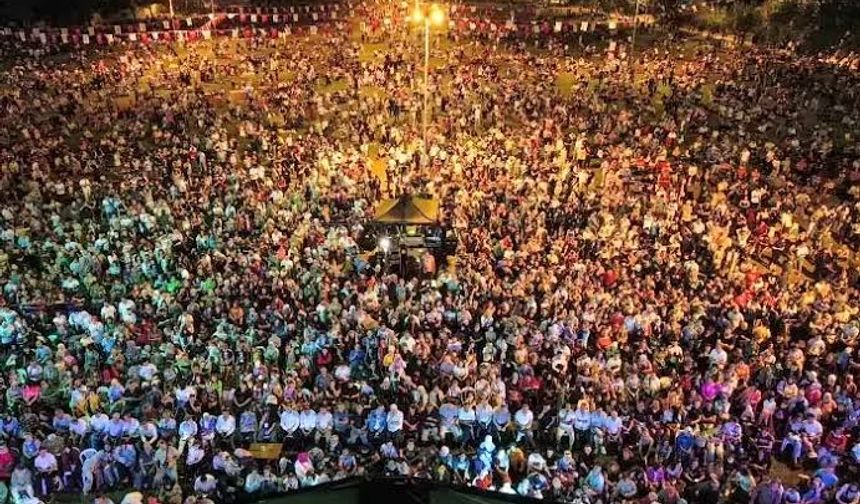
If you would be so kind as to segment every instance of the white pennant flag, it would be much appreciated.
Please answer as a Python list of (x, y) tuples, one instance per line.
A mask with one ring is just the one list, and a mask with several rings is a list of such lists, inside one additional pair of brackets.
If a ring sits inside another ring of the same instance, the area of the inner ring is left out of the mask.
[(203, 30), (202, 32), (204, 39), (208, 40), (211, 39), (211, 31), (209, 30)]
[(88, 45), (90, 44), (90, 38), (88, 34), (83, 34), (82, 37), (83, 44)]
[(608, 49), (609, 52), (613, 52), (615, 51), (617, 46), (616, 41), (610, 41)]
[(336, 20), (337, 18), (338, 20), (337, 16), (337, 12), (332, 12), (331, 14), (331, 18)]
[(250, 19), (252, 23), (256, 23), (257, 21), (257, 16), (256, 14), (252, 14), (250, 17)]
[(310, 32), (312, 35), (316, 35), (318, 30), (317, 27), (318, 26), (312, 25), (310, 28)]
[(106, 34), (105, 37), (108, 43), (108, 44), (112, 44), (114, 40), (114, 35), (112, 34)]
[(145, 23), (139, 23), (138, 26), (139, 32), (144, 32), (146, 31), (146, 27)]
[(155, 41), (159, 40), (159, 36), (160, 32), (156, 31), (155, 31), (153, 32), (152, 33), (152, 37), (154, 41)]
[(611, 20), (610, 22), (609, 20), (608, 26), (609, 30), (616, 30), (617, 28), (617, 21), (615, 20)]
[(26, 41), (26, 35), (24, 31), (19, 31), (18, 34), (18, 38), (22, 41)]
[(191, 18), (186, 18), (186, 25), (189, 27), (191, 27), (193, 23)]
[(238, 14), (233, 13), (229, 13), (227, 16), (230, 20), (234, 19), (237, 15)]
[(562, 21), (556, 21), (554, 27), (555, 34), (556, 33), (560, 33), (562, 30)]
[(286, 25), (284, 30), (284, 34), (287, 35), (291, 35), (291, 29), (289, 25)]
[(94, 36), (96, 35), (95, 30), (96, 29), (92, 26), (89, 26), (88, 29), (88, 33), (90, 36)]
[(312, 15), (312, 19), (315, 21), (319, 20), (318, 19), (318, 15), (317, 13), (313, 13)]
[(120, 25), (114, 25), (114, 34), (118, 35), (122, 33), (122, 29)]
[(165, 30), (169, 30), (170, 28), (170, 21), (166, 20), (163, 21), (163, 26)]
[(294, 22), (298, 22), (299, 21), (299, 17), (298, 14), (293, 14), (293, 20)]
[(39, 38), (40, 42), (44, 45), (47, 44), (47, 38), (46, 34), (42, 33), (39, 34)]
[(66, 34), (61, 33), (61, 40), (63, 44), (69, 43), (68, 42), (68, 35)]
[(239, 37), (239, 31), (237, 28), (232, 30), (232, 38), (234, 38), (234, 39)]
[(130, 34), (129, 35), (129, 40), (132, 41), (137, 41), (137, 35), (136, 33), (132, 33)]
[(60, 29), (61, 34), (68, 34), (68, 29), (64, 27)]
[(279, 19), (279, 16), (276, 14), (275, 13), (272, 17), (272, 19), (273, 23), (277, 23)]
[(584, 31), (582, 32), (588, 31), (588, 27), (589, 25), (587, 21), (583, 21), (580, 26), (580, 31)]

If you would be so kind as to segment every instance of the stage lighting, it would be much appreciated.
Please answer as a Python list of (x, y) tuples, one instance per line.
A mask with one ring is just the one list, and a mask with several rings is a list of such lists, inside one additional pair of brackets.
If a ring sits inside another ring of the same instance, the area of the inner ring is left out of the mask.
[(390, 238), (386, 236), (384, 236), (379, 239), (378, 247), (384, 252), (387, 253), (391, 250), (392, 243)]

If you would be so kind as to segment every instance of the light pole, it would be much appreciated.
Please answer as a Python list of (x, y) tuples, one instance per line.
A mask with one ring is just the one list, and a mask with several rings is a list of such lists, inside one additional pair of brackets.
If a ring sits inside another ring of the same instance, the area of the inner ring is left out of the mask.
[(427, 148), (427, 135), (428, 119), (429, 97), (429, 61), (430, 39), (430, 31), (431, 25), (436, 26), (441, 26), (445, 20), (445, 13), (434, 3), (427, 12), (416, 6), (412, 17), (412, 21), (418, 24), (423, 24), (424, 30), (424, 81), (422, 115), (422, 148), (426, 158)]
[(638, 18), (640, 6), (640, 0), (636, 0), (635, 6), (634, 23), (632, 38), (631, 43), (630, 55), (628, 61), (632, 70), (633, 64), (634, 55), (638, 25)]

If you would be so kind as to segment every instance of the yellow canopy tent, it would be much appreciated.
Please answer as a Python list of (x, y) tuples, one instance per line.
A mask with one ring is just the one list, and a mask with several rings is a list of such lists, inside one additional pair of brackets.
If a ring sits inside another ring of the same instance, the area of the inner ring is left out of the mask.
[(437, 200), (408, 196), (402, 196), (398, 198), (384, 200), (377, 206), (374, 220), (379, 223), (394, 224), (425, 225), (430, 225), (438, 223), (439, 217), (439, 204)]

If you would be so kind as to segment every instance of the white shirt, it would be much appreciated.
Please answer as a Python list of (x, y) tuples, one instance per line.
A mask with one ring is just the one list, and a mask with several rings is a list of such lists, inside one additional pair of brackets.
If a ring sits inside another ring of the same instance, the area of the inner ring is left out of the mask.
[(198, 445), (193, 445), (188, 447), (187, 464), (192, 465), (197, 463), (201, 461), (205, 455), (205, 451)]
[(317, 430), (328, 430), (332, 428), (333, 422), (333, 414), (329, 411), (322, 411), (317, 414)]
[(57, 460), (55, 456), (49, 452), (46, 451), (41, 453), (36, 457), (34, 461), (34, 465), (37, 470), (41, 472), (50, 472), (58, 470), (58, 464)]
[(316, 429), (317, 419), (317, 415), (315, 411), (311, 409), (306, 409), (301, 412), (300, 417), (300, 425), (302, 430), (309, 431)]
[(823, 428), (820, 422), (814, 419), (803, 421), (803, 431), (807, 436), (811, 436), (816, 437), (821, 436), (823, 432)]
[(402, 412), (398, 410), (389, 411), (387, 415), (387, 430), (390, 432), (397, 432), (403, 429), (404, 416)]
[(99, 432), (104, 431), (106, 427), (109, 420), (108, 416), (103, 413), (98, 413), (92, 416), (90, 423), (94, 431)]
[(223, 414), (218, 417), (216, 424), (216, 431), (220, 434), (226, 436), (230, 435), (235, 431), (236, 425), (236, 421), (233, 415), (229, 414), (225, 415)]
[(282, 412), (280, 416), (280, 424), (282, 428), (285, 432), (295, 432), (299, 427), (300, 421), (298, 412), (294, 410), (287, 410)]
[(530, 410), (526, 410), (522, 408), (516, 412), (515, 416), (515, 420), (520, 427), (525, 428), (530, 428), (533, 420), (533, 412)]

